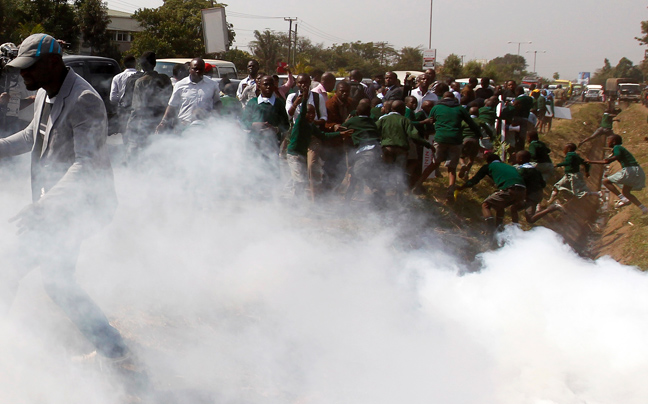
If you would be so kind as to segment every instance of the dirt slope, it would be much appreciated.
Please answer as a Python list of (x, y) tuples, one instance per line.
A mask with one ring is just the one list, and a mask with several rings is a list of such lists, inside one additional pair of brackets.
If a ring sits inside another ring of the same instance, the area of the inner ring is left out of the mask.
[[(604, 213), (606, 222), (601, 231), (599, 239), (595, 242), (593, 250), (597, 258), (607, 255), (624, 264), (635, 265), (644, 270), (648, 269), (648, 217), (642, 217), (639, 209), (633, 206), (629, 206), (617, 211), (612, 207)], [(623, 137), (625, 146), (635, 157), (645, 171), (648, 167), (648, 126), (647, 121), (648, 109), (638, 104), (633, 104), (625, 107), (618, 117), (622, 121), (615, 123), (614, 131)], [(644, 204), (648, 203), (648, 189), (641, 190), (634, 193)], [(617, 163), (613, 163), (610, 167), (610, 173), (618, 171), (621, 166)], [(612, 195), (610, 207), (617, 199)]]

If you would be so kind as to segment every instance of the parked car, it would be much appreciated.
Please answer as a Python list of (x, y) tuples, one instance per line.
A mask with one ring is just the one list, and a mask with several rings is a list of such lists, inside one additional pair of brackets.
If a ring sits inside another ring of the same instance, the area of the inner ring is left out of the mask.
[(87, 81), (99, 94), (104, 102), (109, 120), (109, 134), (115, 133), (118, 127), (115, 115), (109, 100), (111, 85), (113, 77), (121, 72), (120, 64), (114, 59), (104, 57), (80, 55), (64, 55), (63, 60), (65, 65), (73, 70)]
[[(205, 63), (208, 63), (213, 66), (212, 72), (205, 74), (212, 79), (218, 79), (227, 78), (231, 80), (238, 80), (238, 74), (234, 63), (227, 61), (212, 59), (204, 59)], [(190, 63), (192, 59), (188, 58), (169, 58), (167, 59), (158, 59), (156, 65), (155, 70), (159, 73), (163, 73), (170, 77), (173, 77), (173, 70), (174, 66)]]
[(619, 100), (624, 101), (641, 102), (641, 89), (639, 83), (619, 83)]
[(65, 55), (63, 59), (64, 64), (72, 69), (92, 85), (95, 90), (99, 93), (106, 104), (108, 104), (112, 79), (115, 75), (120, 73), (121, 69), (119, 63), (113, 59), (104, 57), (77, 55)]
[(633, 101), (639, 101), (641, 92), (639, 85), (636, 80), (627, 78), (609, 78), (606, 80), (605, 91), (606, 98), (611, 102), (618, 100)]
[(586, 103), (591, 101), (598, 102), (603, 102), (603, 86), (599, 85), (588, 85), (585, 90), (583, 98)]

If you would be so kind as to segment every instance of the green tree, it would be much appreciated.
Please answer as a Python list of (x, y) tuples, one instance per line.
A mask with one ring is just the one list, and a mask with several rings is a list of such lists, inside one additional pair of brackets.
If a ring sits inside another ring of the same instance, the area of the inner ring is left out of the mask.
[(643, 81), (643, 74), (640, 66), (635, 66), (632, 61), (623, 56), (615, 67), (611, 67), (609, 60), (606, 58), (604, 62), (604, 66), (596, 71), (591, 81), (594, 84), (605, 84), (606, 79), (615, 77), (620, 78), (630, 78), (639, 81)]
[(462, 64), (461, 59), (457, 54), (452, 53), (444, 60), (443, 65), (442, 71), (442, 75), (449, 78), (460, 78), (462, 71)]
[(560, 78), (560, 74), (558, 72), (554, 72), (552, 77), (553, 77), (554, 80), (559, 80)]
[(619, 60), (617, 65), (614, 69), (614, 77), (631, 78), (636, 74), (635, 70), (637, 69), (634, 65), (632, 61), (625, 57), (624, 57)]
[(110, 21), (107, 12), (108, 11), (107, 4), (99, 0), (81, 0), (76, 3), (77, 11), (77, 20), (81, 33), (83, 42), (90, 48), (91, 55), (106, 55), (112, 51), (112, 47), (110, 38), (107, 32), (107, 28)]
[(19, 44), (22, 38), (16, 31), (15, 27), (19, 24), (15, 2), (10, 0), (0, 0), (0, 43), (13, 42), (17, 45)]
[(247, 69), (247, 63), (254, 57), (250, 53), (242, 50), (236, 49), (230, 49), (222, 55), (222, 59), (232, 62), (236, 65), (237, 70), (244, 73)]
[[(40, 24), (44, 27), (44, 32), (49, 34), (57, 39), (62, 40), (70, 44), (72, 49), (77, 49), (79, 42), (80, 31), (76, 19), (76, 14), (74, 6), (66, 1), (60, 0), (19, 0), (16, 4), (15, 17), (20, 25), (22, 23), (24, 28), (28, 27), (32, 28)], [(11, 28), (15, 30), (16, 25)]]
[(466, 77), (482, 77), (483, 73), (483, 68), (482, 64), (474, 60), (471, 60), (466, 63), (463, 68), (463, 76)]
[(392, 70), (421, 70), (423, 63), (423, 55), (422, 46), (416, 47), (403, 47), (398, 54), (398, 59), (397, 64), (393, 66)]
[(527, 73), (526, 68), (526, 59), (522, 56), (510, 54), (507, 54), (502, 57), (497, 57), (488, 62), (483, 71), (484, 76), (490, 77), (499, 82), (506, 80), (514, 80), (519, 82)]
[[(216, 2), (213, 6), (210, 0), (165, 0), (163, 5), (155, 9), (147, 8), (137, 10), (133, 16), (144, 29), (141, 33), (136, 33), (129, 53), (138, 55), (146, 51), (155, 51), (158, 58), (171, 57), (192, 57), (205, 56), (202, 25), (201, 10), (222, 5)], [(234, 34), (231, 24), (228, 28), (229, 36), (229, 46), (234, 41)]]
[(605, 58), (603, 67), (595, 71), (590, 81), (592, 84), (596, 84), (603, 85), (608, 78), (612, 77), (612, 67), (610, 63), (609, 59)]
[(251, 49), (255, 58), (259, 61), (260, 68), (267, 73), (272, 73), (275, 69), (277, 58), (284, 56), (281, 36), (273, 31), (267, 29), (262, 32), (255, 30), (254, 33), (255, 40), (250, 42)]
[(643, 21), (639, 24), (641, 25), (641, 30), (642, 36), (638, 37), (634, 38), (639, 41), (641, 45), (648, 45), (648, 21)]

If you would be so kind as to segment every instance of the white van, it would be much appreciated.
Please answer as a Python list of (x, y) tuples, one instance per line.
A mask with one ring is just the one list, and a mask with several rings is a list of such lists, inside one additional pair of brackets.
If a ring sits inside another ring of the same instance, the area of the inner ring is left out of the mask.
[[(205, 63), (209, 63), (213, 68), (210, 73), (206, 73), (207, 76), (213, 78), (228, 78), (235, 81), (238, 77), (236, 67), (232, 62), (222, 60), (208, 59), (204, 59)], [(173, 69), (175, 65), (179, 65), (191, 62), (192, 58), (168, 58), (164, 59), (157, 59), (155, 69), (159, 73), (163, 73), (170, 77), (173, 75)]]

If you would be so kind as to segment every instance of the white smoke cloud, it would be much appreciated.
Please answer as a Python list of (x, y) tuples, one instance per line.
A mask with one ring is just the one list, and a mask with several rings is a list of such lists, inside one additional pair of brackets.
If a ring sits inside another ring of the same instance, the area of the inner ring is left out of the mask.
[[(207, 130), (184, 137), (157, 137), (137, 168), (114, 167), (120, 205), (112, 225), (84, 243), (77, 267), (77, 280), (101, 306), (144, 363), (156, 389), (177, 402), (270, 403), (430, 403), (563, 404), (644, 403), (648, 397), (648, 350), (644, 348), (648, 327), (648, 281), (642, 272), (607, 259), (591, 262), (578, 257), (552, 232), (541, 227), (529, 232), (508, 228), (502, 248), (482, 255), (480, 271), (453, 255), (434, 230), (418, 227), (419, 218), (403, 209), (373, 212), (359, 203), (348, 207), (336, 202), (315, 205), (281, 198), (283, 188), (264, 159), (254, 154), (234, 125), (216, 121)], [(0, 328), (0, 403), (114, 403), (125, 393), (93, 364), (73, 362), (70, 358), (93, 349), (41, 289), (38, 271), (25, 278), (15, 304)], [(23, 157), (3, 166), (1, 212), (9, 218), (29, 201), (29, 162)], [(0, 221), (0, 242), (7, 247), (15, 238), (13, 224)]]

